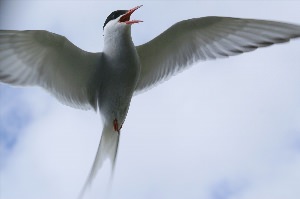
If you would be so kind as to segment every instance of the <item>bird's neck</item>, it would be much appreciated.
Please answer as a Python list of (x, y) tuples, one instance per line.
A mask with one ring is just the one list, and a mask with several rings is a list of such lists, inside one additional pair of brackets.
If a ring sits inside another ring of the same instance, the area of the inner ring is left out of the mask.
[(105, 34), (104, 37), (104, 47), (103, 51), (106, 55), (115, 57), (119, 55), (120, 53), (124, 53), (124, 49), (126, 51), (130, 51), (134, 46), (131, 36), (131, 30), (130, 28), (119, 31), (117, 31)]

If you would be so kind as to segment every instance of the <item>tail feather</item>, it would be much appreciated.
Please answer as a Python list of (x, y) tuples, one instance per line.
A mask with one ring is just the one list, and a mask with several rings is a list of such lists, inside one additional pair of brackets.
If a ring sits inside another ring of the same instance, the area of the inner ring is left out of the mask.
[(107, 158), (111, 161), (111, 178), (112, 178), (114, 171), (117, 154), (119, 141), (119, 137), (120, 137), (119, 133), (115, 132), (111, 126), (105, 125), (103, 129), (102, 134), (100, 141), (95, 159), (92, 167), (88, 177), (80, 193), (79, 198), (79, 199), (83, 198), (84, 195), (86, 190), (91, 184), (98, 171), (102, 166), (104, 162)]

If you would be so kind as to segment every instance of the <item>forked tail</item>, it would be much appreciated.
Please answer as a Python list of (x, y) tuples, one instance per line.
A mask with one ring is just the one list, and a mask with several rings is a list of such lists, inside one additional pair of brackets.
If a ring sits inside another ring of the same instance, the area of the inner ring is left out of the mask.
[(105, 160), (108, 158), (111, 162), (112, 169), (111, 170), (111, 179), (113, 176), (116, 158), (117, 156), (118, 146), (120, 134), (113, 130), (112, 126), (105, 125), (103, 129), (102, 134), (95, 159), (92, 167), (88, 177), (82, 189), (78, 198), (79, 199), (83, 198), (84, 195), (86, 190), (91, 184), (98, 171), (102, 166)]

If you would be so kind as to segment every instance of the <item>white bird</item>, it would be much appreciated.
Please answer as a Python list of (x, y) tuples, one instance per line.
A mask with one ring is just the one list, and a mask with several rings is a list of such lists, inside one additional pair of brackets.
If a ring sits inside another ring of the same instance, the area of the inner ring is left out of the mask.
[(131, 37), (131, 25), (143, 21), (130, 19), (131, 14), (142, 6), (138, 6), (129, 10), (120, 10), (112, 12), (107, 18), (103, 26), (104, 38), (104, 47), (103, 52), (95, 53), (86, 52), (77, 47), (64, 37), (44, 30), (29, 30), (25, 31), (7, 30), (0, 30), (0, 82), (18, 86), (40, 86), (52, 93), (58, 100), (67, 105), (77, 108), (100, 110), (104, 126), (99, 146), (93, 165), (81, 195), (94, 178), (97, 171), (106, 159), (110, 159), (113, 171), (116, 159), (121, 128), (125, 120), (133, 95), (150, 88), (176, 74), (196, 62), (236, 55), (278, 43), (288, 42), (290, 39), (300, 37), (300, 25), (272, 21), (211, 16), (180, 21), (149, 42), (139, 46), (135, 46)]

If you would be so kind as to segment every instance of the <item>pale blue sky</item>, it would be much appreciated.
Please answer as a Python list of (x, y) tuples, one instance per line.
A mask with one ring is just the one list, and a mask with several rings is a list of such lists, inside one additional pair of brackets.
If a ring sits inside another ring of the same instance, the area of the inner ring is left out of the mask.
[[(263, 199), (267, 198), (278, 199), (286, 198), (295, 199), (299, 198), (300, 164), (300, 39), (285, 44), (274, 46), (227, 59), (200, 63), (153, 89), (137, 96), (133, 100), (122, 133), (115, 176), (111, 198), (146, 199), (183, 198), (196, 199)], [(102, 127), (100, 116), (93, 112), (88, 112), (74, 109), (61, 104), (51, 95), (39, 88), (13, 88), (1, 83), (0, 88), (0, 189), (0, 199), (32, 199), (75, 198), (85, 180), (95, 155)], [(145, 22), (132, 26), (133, 41), (137, 44), (145, 43), (179, 20), (205, 16), (226, 16), (275, 20), (296, 23), (300, 22), (300, 3), (296, 1), (123, 1), (32, 1), (1, 1), (0, 16), (0, 28), (21, 30), (32, 29), (45, 29), (65, 36), (76, 45), (87, 51), (101, 51), (103, 46), (102, 37), (102, 26), (107, 16), (114, 10), (131, 8), (141, 4), (145, 5), (132, 16)], [(106, 188), (104, 180), (107, 175), (107, 166), (96, 178), (90, 194), (90, 198), (98, 198), (103, 195)]]

